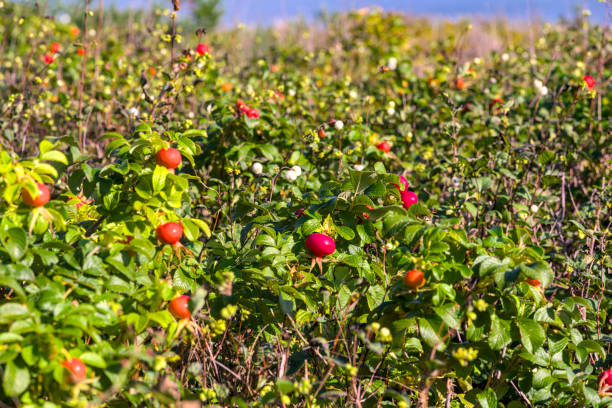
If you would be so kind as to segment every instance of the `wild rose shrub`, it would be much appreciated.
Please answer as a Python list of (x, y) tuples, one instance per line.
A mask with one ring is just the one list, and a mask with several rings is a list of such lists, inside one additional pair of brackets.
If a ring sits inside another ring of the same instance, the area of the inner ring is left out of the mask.
[[(36, 7), (3, 2), (2, 21), (0, 192), (0, 400), (3, 406), (43, 407), (78, 406), (265, 406), (608, 407), (612, 401), (605, 371), (611, 367), (610, 271), (611, 164), (610, 47), (601, 28), (582, 19), (539, 29), (530, 52), (529, 35), (501, 24), (472, 26), (462, 23), (435, 26), (425, 20), (367, 10), (324, 18), (324, 29), (293, 24), (284, 31), (238, 29), (211, 34), (178, 32), (172, 11), (142, 16), (128, 25), (120, 13), (98, 21), (100, 9), (72, 26), (46, 19)], [(510, 39), (507, 47), (479, 53), (485, 40), (499, 37)], [(332, 239), (323, 249), (306, 243), (315, 232)], [(37, 202), (39, 183), (51, 191)]]

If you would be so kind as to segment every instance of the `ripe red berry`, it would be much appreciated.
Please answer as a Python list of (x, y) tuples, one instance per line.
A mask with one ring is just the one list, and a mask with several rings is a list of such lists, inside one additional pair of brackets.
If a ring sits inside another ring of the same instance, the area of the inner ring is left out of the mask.
[(305, 209), (303, 208), (299, 208), (301, 209), (297, 209), (294, 213), (294, 215), (300, 217), (305, 216), (305, 211), (304, 213)]
[(46, 65), (50, 64), (54, 61), (54, 57), (53, 54), (45, 54), (43, 59)]
[(335, 250), (335, 244), (334, 240), (330, 237), (326, 235), (318, 233), (313, 233), (306, 239), (305, 244), (308, 249), (318, 258), (326, 256), (332, 254)]
[(86, 53), (85, 50), (86, 49), (80, 48), (77, 49), (77, 54), (80, 56), (85, 56)]
[(465, 82), (464, 78), (457, 78), (456, 83), (456, 85), (457, 89), (461, 90), (465, 88)]
[(31, 196), (27, 189), (23, 188), (22, 191), (22, 199), (25, 204), (31, 207), (40, 207), (46, 204), (50, 199), (50, 192), (47, 186), (41, 183), (37, 183), (38, 190), (38, 194), (34, 197)]
[(601, 372), (598, 377), (598, 384), (603, 378), (604, 384), (611, 386), (612, 386), (612, 369), (608, 369)]
[(403, 208), (407, 210), (414, 204), (418, 202), (418, 196), (414, 192), (405, 190), (407, 191), (405, 191), (401, 193), (401, 197), (403, 205)]
[(392, 183), (392, 185), (396, 187), (400, 193), (404, 192), (409, 188), (409, 184), (407, 180), (403, 175), (399, 175), (400, 179), (400, 181), (403, 185), (405, 187), (401, 188), (400, 187), (398, 184)]
[(587, 75), (583, 77), (583, 79), (585, 82), (589, 90), (591, 90), (593, 89), (595, 85), (595, 81), (593, 77), (589, 75)]
[(243, 112), (246, 114), (248, 118), (257, 119), (259, 118), (259, 111), (258, 113), (257, 109), (251, 108), (253, 109), (247, 109)]
[(323, 128), (319, 128), (318, 130), (318, 134), (319, 138), (324, 139), (326, 138), (326, 134)]
[(57, 42), (53, 42), (50, 47), (50, 52), (53, 53), (57, 53), (60, 49), (61, 47), (59, 43)]
[(207, 53), (210, 53), (210, 48), (206, 45), (202, 43), (199, 43), (196, 48), (196, 52), (200, 55), (202, 56)]
[(404, 275), (403, 280), (405, 285), (410, 288), (419, 288), (425, 285), (425, 278), (423, 273), (419, 270), (414, 269), (409, 271)]
[(182, 236), (183, 232), (183, 228), (180, 224), (173, 222), (168, 222), (157, 227), (156, 232), (157, 238), (162, 242), (166, 244), (174, 245), (179, 241)]
[(72, 358), (61, 363), (61, 365), (67, 369), (71, 373), (67, 380), (71, 383), (75, 383), (80, 381), (84, 379), (86, 375), (86, 367), (84, 363), (80, 359), (76, 358)]
[(385, 153), (387, 153), (391, 150), (391, 146), (388, 142), (384, 141), (375, 146), (377, 147), (377, 148)]
[(190, 297), (187, 295), (182, 295), (172, 300), (169, 304), (168, 309), (173, 316), (178, 319), (185, 319), (190, 318), (191, 314), (188, 308), (188, 302)]
[(156, 161), (158, 165), (163, 166), (169, 169), (173, 169), (180, 165), (182, 160), (180, 152), (176, 149), (170, 147), (170, 148), (166, 149), (162, 149), (157, 152), (156, 157)]

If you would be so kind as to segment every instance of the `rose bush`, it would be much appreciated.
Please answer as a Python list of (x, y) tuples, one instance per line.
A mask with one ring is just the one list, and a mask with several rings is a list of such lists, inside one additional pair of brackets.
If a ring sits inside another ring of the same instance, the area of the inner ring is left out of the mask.
[(0, 9), (3, 41), (0, 134), (0, 401), (6, 407), (115, 406), (230, 406), (607, 407), (612, 401), (609, 370), (611, 366), (610, 225), (611, 210), (610, 53), (603, 26), (591, 26), (584, 17), (539, 29), (531, 51), (526, 33), (500, 26), (511, 43), (476, 56), (483, 35), (495, 40), (498, 29), (482, 24), (474, 28), (462, 22), (435, 27), (430, 21), (370, 10), (323, 17), (324, 29), (293, 23), (283, 35), (272, 29), (182, 33), (173, 11), (161, 11), (128, 25), (120, 12), (109, 19), (89, 8), (77, 27), (48, 19), (32, 5), (4, 3)]

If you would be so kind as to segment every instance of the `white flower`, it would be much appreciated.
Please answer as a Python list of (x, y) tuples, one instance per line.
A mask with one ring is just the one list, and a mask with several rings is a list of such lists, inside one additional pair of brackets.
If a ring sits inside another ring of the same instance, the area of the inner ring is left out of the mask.
[(57, 20), (62, 24), (64, 24), (66, 25), (70, 23), (71, 19), (70, 15), (67, 13), (62, 13), (57, 16)]
[(391, 107), (387, 109), (387, 114), (391, 116), (395, 114), (395, 109)]
[(536, 205), (535, 204), (531, 205), (530, 209), (532, 213), (537, 213), (539, 209), (540, 208)]
[(507, 61), (508, 61), (510, 57), (509, 58), (509, 54), (505, 53), (501, 56), (502, 61), (506, 62)]
[(543, 82), (542, 81), (538, 79), (534, 79), (534, 84), (535, 88), (539, 89), (542, 88), (543, 84)]
[(365, 167), (365, 165), (361, 164), (357, 164), (354, 166), (355, 170), (360, 171), (362, 171)]
[(252, 172), (257, 175), (261, 174), (263, 170), (263, 167), (261, 163), (257, 162), (256, 162), (252, 164)]
[(294, 181), (298, 178), (298, 174), (293, 170), (287, 170), (285, 174), (286, 179), (290, 181)]
[(353, 90), (352, 89), (349, 93), (349, 97), (352, 99), (356, 99), (358, 98), (358, 94), (357, 91)]
[(548, 93), (548, 88), (545, 86), (544, 86), (539, 89), (539, 92), (541, 96), (546, 96)]
[(134, 107), (133, 107), (128, 110), (129, 115), (135, 117), (139, 115), (139, 111), (138, 108)]
[(392, 58), (389, 58), (387, 65), (390, 70), (395, 70), (397, 67), (398, 62), (396, 58), (394, 57), (390, 57)]
[(497, 79), (493, 77), (491, 78), (490, 79), (490, 83), (494, 84), (497, 83)]
[(478, 65), (482, 63), (482, 59), (477, 57), (475, 58), (473, 59), (475, 60), (473, 60), (476, 65)]
[(302, 170), (300, 166), (296, 165), (295, 165), (290, 169), (293, 171), (298, 175), (296, 176), (300, 176), (302, 174)]
[(344, 126), (343, 122), (339, 120), (337, 120), (336, 122), (335, 120), (334, 127), (338, 130), (342, 130)]
[(288, 94), (290, 97), (294, 97), (296, 95), (296, 91), (294, 89), (290, 89), (288, 92)]

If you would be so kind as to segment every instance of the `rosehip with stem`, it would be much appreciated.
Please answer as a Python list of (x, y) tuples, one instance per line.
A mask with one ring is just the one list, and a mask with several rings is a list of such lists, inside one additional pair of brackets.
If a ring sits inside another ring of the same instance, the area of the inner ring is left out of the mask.
[(404, 284), (408, 287), (413, 289), (415, 288), (419, 288), (425, 285), (425, 278), (423, 273), (419, 270), (414, 269), (409, 271), (404, 275), (403, 280)]
[(84, 379), (86, 375), (86, 367), (84, 363), (80, 359), (76, 358), (71, 358), (61, 363), (61, 365), (67, 369), (71, 373), (67, 380), (71, 383), (75, 383), (80, 381)]
[(418, 202), (418, 196), (414, 192), (405, 190), (407, 191), (405, 191), (401, 193), (401, 197), (403, 205), (403, 208), (407, 210), (414, 204)]
[(335, 250), (336, 246), (334, 240), (330, 237), (324, 234), (318, 233), (314, 233), (309, 235), (305, 242), (306, 247), (312, 252), (315, 257), (320, 258), (332, 254)]
[(37, 183), (37, 187), (38, 191), (36, 196), (32, 197), (27, 189), (23, 188), (22, 191), (22, 196), (23, 202), (27, 205), (31, 207), (40, 207), (46, 204), (50, 199), (50, 192), (48, 188), (45, 184), (41, 183)]
[(188, 295), (182, 295), (172, 300), (169, 304), (168, 309), (173, 316), (178, 319), (187, 319), (192, 315), (188, 308), (188, 302), (190, 298)]
[(157, 227), (156, 232), (157, 238), (162, 242), (166, 244), (174, 245), (181, 239), (183, 232), (183, 227), (179, 223), (173, 222), (167, 222)]
[(163, 166), (169, 169), (173, 169), (181, 164), (182, 158), (180, 152), (176, 149), (171, 147), (167, 149), (162, 149), (157, 152), (156, 157), (156, 163), (161, 166)]

